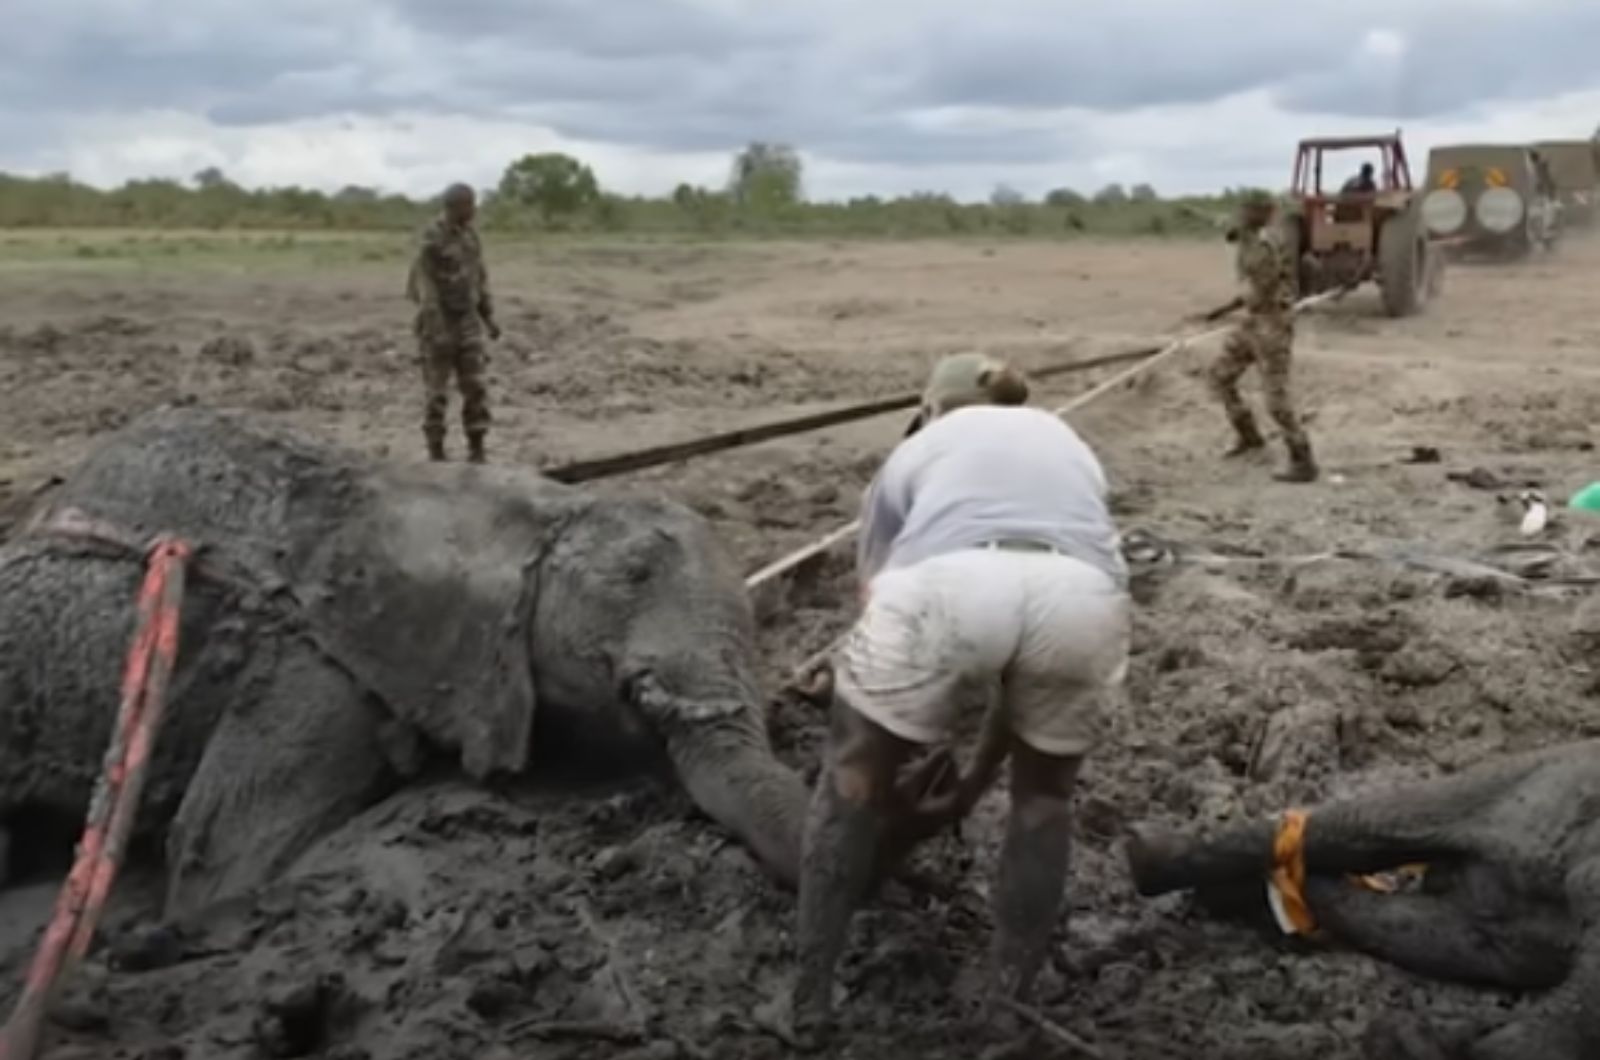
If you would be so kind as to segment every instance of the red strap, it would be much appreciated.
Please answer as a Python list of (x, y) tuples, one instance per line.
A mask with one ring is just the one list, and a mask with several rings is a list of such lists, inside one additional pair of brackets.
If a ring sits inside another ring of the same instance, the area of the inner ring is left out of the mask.
[(112, 887), (138, 807), (153, 746), (165, 708), (166, 691), (177, 656), (186, 567), (193, 554), (190, 545), (178, 539), (161, 538), (153, 545), (138, 600), (136, 632), (125, 664), (120, 705), (110, 745), (92, 799), (73, 867), (64, 883), (26, 979), (25, 989), (0, 1040), (0, 1060), (33, 1060), (47, 1008), (58, 980), (87, 950)]

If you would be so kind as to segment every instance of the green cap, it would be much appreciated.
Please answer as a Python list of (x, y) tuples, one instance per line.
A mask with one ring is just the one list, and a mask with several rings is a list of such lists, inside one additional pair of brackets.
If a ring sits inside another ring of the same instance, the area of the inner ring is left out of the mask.
[(1268, 191), (1253, 188), (1245, 190), (1241, 195), (1239, 204), (1241, 209), (1262, 208), (1272, 208), (1276, 203), (1275, 197)]
[(936, 365), (923, 392), (923, 409), (935, 414), (959, 405), (982, 403), (1017, 404), (1026, 400), (1027, 388), (1021, 377), (1000, 359), (976, 351), (945, 356)]

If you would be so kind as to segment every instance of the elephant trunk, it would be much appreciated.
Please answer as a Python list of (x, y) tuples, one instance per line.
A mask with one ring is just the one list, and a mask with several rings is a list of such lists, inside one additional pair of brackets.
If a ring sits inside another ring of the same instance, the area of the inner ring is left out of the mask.
[(1212, 837), (1202, 838), (1135, 828), (1126, 847), (1129, 866), (1138, 892), (1148, 897), (1175, 891), (1222, 886), (1260, 877), (1271, 867), (1276, 822), (1254, 822), (1229, 828)]
[(738, 836), (776, 880), (791, 888), (797, 886), (804, 824), (809, 800), (802, 778), (776, 758), (754, 711), (740, 714), (688, 723), (667, 733), (666, 747), (679, 777), (691, 798), (705, 813)]
[[(1151, 896), (1175, 891), (1230, 885), (1259, 877), (1271, 869), (1280, 820), (1270, 819), (1233, 826), (1208, 838), (1135, 830), (1126, 850), (1135, 885), (1141, 894)], [(1407, 826), (1394, 812), (1375, 811), (1369, 803), (1328, 804), (1310, 813), (1302, 841), (1305, 866), (1312, 873), (1339, 874), (1364, 874), (1392, 868), (1411, 860), (1425, 860), (1447, 841), (1425, 816)]]

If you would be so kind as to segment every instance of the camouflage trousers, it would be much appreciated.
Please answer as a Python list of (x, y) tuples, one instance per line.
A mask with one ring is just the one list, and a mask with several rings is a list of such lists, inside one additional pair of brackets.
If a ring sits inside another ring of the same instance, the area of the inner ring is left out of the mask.
[(461, 395), (463, 428), (468, 437), (485, 434), (491, 422), (487, 401), (486, 373), (487, 353), (483, 336), (478, 332), (452, 333), (419, 327), (418, 340), (426, 393), (423, 432), (429, 440), (441, 440), (445, 437), (450, 384), (453, 376)]
[(1210, 366), (1209, 381), (1211, 391), (1222, 404), (1230, 422), (1244, 438), (1255, 433), (1254, 417), (1239, 392), (1239, 381), (1248, 368), (1255, 364), (1259, 369), (1267, 412), (1283, 433), (1285, 442), (1292, 447), (1306, 444), (1306, 435), (1294, 408), (1290, 391), (1290, 374), (1294, 328), (1292, 318), (1249, 316), (1226, 338), (1222, 355)]

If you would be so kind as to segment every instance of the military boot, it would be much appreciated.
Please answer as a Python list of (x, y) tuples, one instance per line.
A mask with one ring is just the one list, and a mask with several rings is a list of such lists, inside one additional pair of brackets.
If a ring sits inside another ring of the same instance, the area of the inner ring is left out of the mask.
[(1313, 456), (1309, 441), (1288, 442), (1289, 462), (1286, 470), (1274, 476), (1279, 481), (1293, 483), (1307, 483), (1315, 481), (1319, 475), (1319, 470)]
[(1247, 410), (1240, 415), (1230, 418), (1236, 434), (1235, 445), (1224, 453), (1225, 458), (1237, 457), (1264, 448), (1265, 440), (1260, 431), (1252, 414)]
[(469, 449), (469, 454), (468, 458), (471, 463), (482, 464), (486, 462), (484, 433), (480, 432), (474, 432), (468, 435)]
[(443, 437), (430, 435), (427, 439), (427, 448), (430, 461), (440, 462), (447, 459)]

